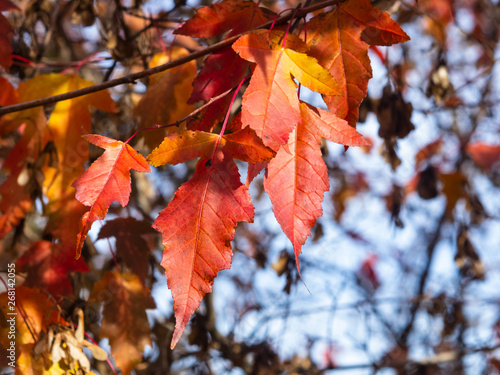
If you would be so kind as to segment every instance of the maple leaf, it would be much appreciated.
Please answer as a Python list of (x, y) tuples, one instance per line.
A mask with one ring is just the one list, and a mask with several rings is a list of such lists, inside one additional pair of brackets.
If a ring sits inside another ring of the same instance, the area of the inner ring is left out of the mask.
[(223, 93), (238, 84), (245, 76), (250, 65), (247, 61), (241, 59), (231, 47), (226, 47), (209, 55), (205, 61), (201, 70), (193, 82), (193, 92), (188, 103), (195, 103), (201, 100), (207, 102), (212, 98)]
[(418, 170), (432, 157), (440, 152), (442, 148), (443, 141), (440, 137), (434, 141), (426, 145), (420, 149), (417, 153), (415, 157), (415, 169)]
[[(9, 68), (12, 63), (11, 55), (13, 51), (10, 41), (9, 36), (13, 31), (12, 27), (6, 18), (0, 13), (0, 66), (3, 66), (5, 68)], [(0, 12), (14, 10), (18, 10), (20, 9), (9, 0), (0, 0)]]
[(204, 295), (210, 292), (213, 282), (219, 271), (229, 268), (231, 264), (232, 252), (230, 242), (234, 237), (235, 228), (238, 222), (253, 222), (254, 210), (247, 188), (241, 184), (237, 167), (232, 159), (216, 157), (214, 160), (200, 159), (194, 174), (190, 180), (179, 188), (170, 204), (160, 213), (153, 226), (162, 233), (164, 252), (161, 264), (165, 269), (166, 278), (174, 299), (176, 325), (171, 345), (174, 348), (192, 315), (199, 305)]
[(242, 123), (246, 126), (250, 126), (263, 141), (265, 145), (275, 150), (282, 144), (287, 142), (289, 134), (301, 120), (297, 88), (292, 76), (305, 86), (315, 91), (328, 95), (342, 95), (334, 78), (314, 58), (302, 53), (308, 49), (301, 39), (292, 35), (288, 35), (286, 41), (286, 48), (282, 48), (280, 42), (284, 35), (282, 31), (277, 31), (257, 30), (259, 31), (242, 36), (233, 45), (233, 49), (243, 58), (257, 64), (248, 87), (243, 97), (242, 108)]
[(73, 292), (70, 276), (70, 272), (88, 272), (89, 268), (83, 260), (84, 259), (74, 260), (74, 247), (70, 247), (59, 244), (54, 244), (48, 241), (35, 241), (23, 256), (16, 261), (17, 271), (27, 273), (25, 281), (23, 285), (29, 287), (36, 287), (44, 289), (49, 293), (55, 296), (72, 296)]
[(200, 131), (183, 130), (166, 137), (160, 145), (150, 153), (147, 159), (150, 164), (156, 167), (166, 164), (176, 164), (185, 162), (201, 156), (208, 158), (213, 154), (216, 141), (220, 137), (216, 134)]
[(208, 38), (221, 35), (227, 31), (232, 30), (231, 35), (236, 35), (251, 28), (263, 24), (271, 19), (275, 14), (264, 8), (258, 7), (256, 3), (250, 1), (232, 0), (228, 0), (198, 9), (194, 17), (186, 22), (178, 29), (174, 31), (174, 34), (189, 35), (187, 36)]
[(118, 218), (107, 222), (102, 227), (97, 238), (97, 240), (112, 237), (116, 237), (116, 245), (117, 257), (122, 258), (125, 263), (140, 279), (144, 284), (148, 271), (148, 266), (150, 262), (150, 254), (149, 247), (143, 236), (156, 233), (146, 221), (139, 221), (133, 218)]
[[(134, 110), (134, 116), (139, 122), (139, 128), (150, 127), (156, 125), (166, 125), (181, 119), (193, 111), (194, 107), (186, 102), (186, 97), (192, 92), (192, 83), (197, 71), (195, 60), (189, 62), (163, 72), (155, 74), (150, 77), (148, 89), (137, 105)], [(150, 68), (155, 67), (182, 57), (188, 55), (189, 51), (184, 48), (176, 46), (165, 52), (154, 55), (149, 65)], [(173, 127), (147, 131), (141, 134), (150, 149), (156, 146), (158, 138), (164, 136), (167, 132), (171, 132), (177, 128)]]
[(344, 95), (324, 95), (324, 99), (330, 110), (346, 121), (352, 126), (356, 126), (359, 112), (359, 107), (367, 92), (368, 81), (372, 76), (372, 72), (368, 52), (369, 47), (368, 43), (387, 45), (406, 41), (410, 38), (403, 32), (398, 24), (390, 19), (389, 15), (372, 7), (369, 0), (363, 0), (355, 2), (351, 1), (337, 5), (333, 11), (315, 16), (307, 24), (307, 42), (310, 47), (309, 53), (334, 76)]
[(111, 203), (118, 201), (124, 207), (128, 204), (131, 188), (130, 170), (133, 169), (140, 172), (150, 172), (150, 168), (144, 157), (135, 151), (132, 147), (125, 143), (102, 136), (89, 134), (84, 137), (87, 141), (106, 150), (78, 179), (74, 181), (73, 186), (76, 190), (76, 199), (91, 209), (82, 216), (82, 228), (77, 238), (76, 259), (80, 256), (83, 243), (93, 222), (104, 218)]
[(240, 130), (223, 136), (224, 143), (222, 151), (227, 156), (251, 163), (260, 163), (268, 161), (275, 156), (275, 153), (270, 149), (264, 146), (261, 140), (251, 128), (247, 127)]
[(266, 169), (269, 163), (270, 162), (260, 162), (256, 163), (249, 163), (247, 173), (247, 177), (246, 186), (248, 187), (255, 178), (256, 177), (265, 169)]
[(246, 128), (234, 133), (222, 136), (212, 133), (197, 131), (184, 130), (166, 137), (162, 143), (155, 149), (151, 153), (147, 159), (150, 164), (157, 167), (166, 164), (174, 164), (182, 163), (200, 157), (208, 159), (212, 157), (219, 138), (218, 146), (224, 153), (230, 157), (253, 163), (266, 161), (272, 158), (274, 154), (271, 150), (264, 146), (253, 130)]
[[(2, 164), (2, 171), (8, 175), (4, 182), (0, 186), (0, 211), (2, 214), (0, 217), (0, 238), (2, 238), (14, 228), (24, 218), (31, 208), (31, 200), (28, 194), (24, 190), (24, 186), (19, 186), (19, 176), (22, 172), (25, 166), (25, 162), (30, 155), (31, 145), (32, 134), (24, 134), (25, 127), (17, 132), (22, 134), (21, 138), (11, 151)], [(6, 106), (16, 104), (19, 100), (17, 92), (6, 78), (0, 77), (0, 106)], [(10, 129), (6, 130), (9, 126), (2, 120), (0, 123), (0, 134), (8, 133)]]
[(138, 276), (130, 273), (123, 274), (113, 271), (106, 273), (104, 277), (96, 283), (89, 297), (89, 301), (103, 302), (103, 308), (100, 335), (109, 339), (111, 354), (115, 357), (116, 363), (121, 370), (123, 374), (129, 374), (142, 359), (142, 353), (146, 344), (151, 346), (150, 329), (147, 317), (146, 309), (155, 309), (156, 305), (149, 289), (143, 286)]
[[(73, 194), (71, 183), (84, 172), (84, 165), (89, 156), (88, 145), (81, 136), (91, 131), (91, 115), (89, 107), (93, 107), (110, 112), (117, 112), (117, 107), (107, 91), (100, 91), (84, 96), (58, 102), (51, 113), (47, 125), (44, 143), (52, 141), (56, 149), (57, 157), (57, 165), (48, 166), (44, 168), (45, 179), (44, 184), (44, 192), (48, 198), (52, 202)], [(75, 75), (65, 75), (53, 73), (45, 75), (39, 75), (21, 84), (18, 89), (20, 100), (29, 101), (88, 87), (94, 84)]]
[(329, 189), (329, 185), (327, 167), (322, 158), (320, 147), (321, 137), (348, 146), (360, 146), (368, 144), (361, 135), (344, 121), (328, 111), (315, 108), (304, 103), (300, 104), (302, 120), (291, 134), (286, 147), (280, 147), (275, 158), (270, 161), (264, 181), (264, 187), (270, 198), (273, 205), (273, 211), (283, 231), (291, 241), (294, 249), (297, 267), (299, 267), (298, 257), (301, 252), (301, 248), (310, 232), (317, 218), (322, 215), (322, 204), (324, 192)]
[(67, 246), (73, 246), (73, 254), (75, 251), (75, 239), (80, 231), (80, 220), (82, 216), (88, 210), (85, 206), (75, 199), (74, 195), (72, 196), (69, 195), (57, 200), (47, 203), (45, 207), (44, 214), (48, 219), (46, 231), (50, 233), (63, 244)]
[(375, 267), (378, 261), (378, 256), (375, 254), (369, 254), (362, 263), (360, 267), (357, 272), (357, 275), (359, 284), (369, 292), (375, 292), (380, 286), (380, 281), (376, 271)]

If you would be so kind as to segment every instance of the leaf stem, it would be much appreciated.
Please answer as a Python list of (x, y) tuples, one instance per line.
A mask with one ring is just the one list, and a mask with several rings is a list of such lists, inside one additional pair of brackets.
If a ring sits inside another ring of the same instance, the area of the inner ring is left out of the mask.
[(287, 26), (286, 32), (285, 32), (283, 41), (282, 46), (282, 48), (285, 48), (287, 36), (290, 30), (291, 23), (292, 21), (295, 17), (297, 13), (301, 6), (301, 3), (299, 3), (292, 14), (292, 15), (289, 22)]
[(218, 138), (215, 145), (214, 152), (212, 158), (212, 160), (214, 160), (222, 137), (223, 136), (230, 116), (231, 110), (237, 95), (241, 87), (245, 81), (251, 77), (251, 73), (241, 80), (234, 93), (231, 101), (227, 111), (225, 119)]

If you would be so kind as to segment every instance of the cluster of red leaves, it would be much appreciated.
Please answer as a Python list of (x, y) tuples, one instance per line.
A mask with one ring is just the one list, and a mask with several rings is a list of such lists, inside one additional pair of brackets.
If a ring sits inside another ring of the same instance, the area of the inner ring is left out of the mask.
[[(154, 227), (163, 234), (164, 254), (162, 262), (175, 303), (176, 327), (171, 347), (176, 344), (190, 317), (198, 307), (203, 296), (209, 291), (218, 272), (231, 266), (231, 243), (236, 225), (239, 221), (252, 222), (253, 208), (246, 186), (242, 185), (233, 157), (249, 163), (249, 182), (261, 169), (266, 168), (264, 187), (273, 205), (273, 211), (284, 232), (292, 242), (298, 266), (298, 257), (315, 221), (322, 213), (323, 194), (329, 189), (327, 169), (320, 151), (321, 137), (346, 146), (362, 146), (368, 143), (355, 129), (359, 106), (366, 94), (367, 84), (371, 74), (368, 52), (369, 45), (389, 45), (410, 39), (388, 15), (373, 8), (368, 0), (339, 4), (333, 11), (318, 14), (307, 23), (307, 35), (305, 28), (296, 35), (279, 30), (257, 30), (242, 36), (228, 49), (209, 57), (194, 82), (194, 89), (190, 101), (207, 100), (233, 87), (244, 77), (251, 63), (252, 71), (250, 82), (244, 93), (241, 108), (241, 121), (238, 116), (229, 127), (233, 134), (218, 136), (209, 132), (178, 132), (168, 137), (147, 159), (152, 165), (175, 164), (200, 156), (194, 176), (177, 191), (173, 200), (155, 222)], [(196, 37), (212, 37), (231, 31), (230, 35), (242, 32), (268, 20), (273, 16), (250, 2), (225, 1), (199, 10), (194, 18), (185, 23), (176, 33)], [(297, 83), (323, 95), (329, 111), (314, 107), (300, 100)], [(213, 122), (195, 125), (204, 130), (211, 130)], [(233, 139), (246, 130), (245, 142)], [(228, 79), (227, 71), (235, 72)]]
[[(264, 188), (270, 197), (277, 220), (292, 243), (298, 268), (298, 256), (318, 217), (322, 215), (323, 195), (329, 188), (328, 172), (320, 150), (321, 138), (347, 146), (362, 146), (370, 144), (355, 130), (360, 105), (367, 92), (367, 84), (372, 75), (368, 53), (370, 45), (386, 46), (407, 41), (408, 37), (388, 15), (372, 7), (369, 0), (346, 1), (327, 12), (320, 12), (293, 33), (278, 26), (272, 30), (256, 28), (278, 16), (250, 1), (226, 0), (200, 10), (174, 33), (198, 38), (229, 37), (251, 30), (228, 47), (209, 55), (197, 75), (195, 62), (191, 62), (152, 77), (148, 90), (135, 109), (134, 115), (142, 128), (176, 121), (191, 112), (197, 102), (205, 103), (239, 84), (251, 72), (250, 80), (242, 98), (241, 113), (219, 134), (213, 130), (231, 108), (230, 96), (213, 103), (183, 130), (173, 129), (158, 146), (155, 137), (146, 137), (146, 143), (154, 149), (146, 159), (126, 143), (91, 133), (90, 106), (113, 113), (117, 107), (107, 92), (100, 92), (57, 103), (48, 120), (40, 107), (3, 117), (1, 135), (16, 130), (21, 138), (2, 165), (10, 174), (0, 188), (0, 237), (9, 232), (24, 218), (31, 207), (33, 194), (43, 193), (47, 198), (45, 212), (55, 244), (39, 240), (17, 263), (27, 274), (27, 286), (39, 280), (50, 293), (69, 296), (72, 290), (69, 280), (51, 277), (60, 269), (52, 261), (56, 256), (65, 267), (61, 272), (87, 271), (85, 262), (69, 259), (68, 254), (75, 254), (78, 259), (90, 228), (96, 220), (104, 219), (111, 204), (116, 201), (126, 207), (131, 193), (130, 169), (150, 173), (150, 167), (181, 163), (200, 157), (193, 176), (177, 190), (173, 199), (154, 222), (153, 228), (161, 232), (164, 249), (162, 264), (174, 299), (176, 325), (171, 347), (176, 345), (190, 318), (212, 286), (219, 271), (230, 267), (232, 255), (231, 245), (238, 222), (253, 222), (255, 212), (247, 186), (259, 172), (265, 169)], [(110, 339), (112, 350), (124, 372), (130, 371), (139, 359), (147, 339), (145, 309), (155, 307), (143, 283), (146, 274), (144, 263), (140, 263), (136, 277), (111, 273), (97, 284), (90, 297), (99, 301), (99, 292), (113, 281), (119, 293), (105, 309), (101, 332)], [(75, 75), (52, 74), (38, 76), (21, 84), (15, 91), (6, 80), (0, 80), (0, 93), (9, 92), (7, 96), (0, 95), (0, 106), (23, 102), (87, 87), (92, 84)], [(317, 108), (299, 99), (301, 85), (322, 95), (328, 110)], [(150, 65), (154, 66), (186, 55), (188, 51), (175, 47), (165, 53), (156, 55)], [(116, 312), (138, 307), (140, 319), (133, 324), (123, 319), (115, 320)], [(84, 165), (90, 155), (87, 141), (104, 149), (104, 153), (84, 172)], [(248, 163), (247, 185), (243, 185), (234, 158)], [(11, 55), (0, 38), (1, 56)], [(134, 258), (123, 249), (125, 262)], [(7, 9), (8, 2), (2, 0), (0, 10)], [(103, 227), (100, 237), (110, 237)], [(0, 31), (7, 24), (0, 17)], [(164, 106), (168, 98), (173, 108)], [(132, 341), (132, 347), (121, 347)], [(122, 238), (123, 243), (133, 243)]]

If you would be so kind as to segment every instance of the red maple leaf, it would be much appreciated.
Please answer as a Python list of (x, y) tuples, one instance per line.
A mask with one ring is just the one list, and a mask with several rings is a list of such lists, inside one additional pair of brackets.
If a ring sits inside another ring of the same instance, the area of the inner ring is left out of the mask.
[(78, 236), (77, 241), (76, 258), (79, 258), (84, 241), (91, 226), (94, 221), (104, 218), (111, 203), (117, 201), (124, 207), (128, 204), (131, 188), (130, 170), (133, 169), (142, 172), (150, 172), (149, 165), (143, 156), (138, 153), (131, 147), (125, 143), (102, 136), (89, 134), (83, 137), (91, 143), (105, 149), (104, 154), (99, 157), (72, 185), (76, 190), (76, 199), (85, 205), (91, 207), (89, 211), (84, 214), (82, 218), (82, 228)]
[[(349, 122), (350, 126), (355, 126), (358, 118), (359, 107), (367, 92), (368, 81), (373, 76), (368, 55), (369, 44), (388, 45), (409, 40), (409, 38), (396, 22), (392, 21), (388, 14), (372, 7), (369, 0), (361, 0), (356, 2), (350, 1), (338, 5), (333, 11), (315, 16), (307, 24), (307, 43), (311, 47), (310, 54), (335, 77), (344, 95), (324, 96), (325, 101), (329, 108), (341, 118)], [(305, 33), (301, 34), (305, 37)]]
[(202, 158), (198, 163), (193, 177), (179, 188), (170, 204), (162, 211), (152, 226), (162, 233), (164, 252), (161, 264), (164, 267), (168, 285), (173, 294), (176, 325), (171, 345), (173, 349), (180, 338), (190, 318), (199, 305), (204, 295), (211, 291), (213, 282), (219, 271), (229, 268), (231, 264), (232, 252), (230, 242), (234, 236), (235, 228), (238, 222), (253, 222), (254, 210), (247, 188), (241, 184), (237, 167), (233, 160), (228, 158), (221, 160), (219, 154), (212, 160)]
[(287, 145), (280, 147), (275, 158), (270, 161), (264, 181), (264, 187), (268, 194), (273, 205), (273, 211), (284, 232), (293, 244), (297, 266), (299, 267), (298, 257), (301, 252), (301, 248), (310, 234), (311, 228), (318, 217), (322, 215), (322, 204), (324, 192), (329, 189), (327, 167), (322, 158), (320, 147), (321, 137), (348, 146), (360, 146), (368, 144), (363, 137), (353, 128), (330, 112), (318, 109), (301, 102), (301, 111), (302, 121), (290, 135)]

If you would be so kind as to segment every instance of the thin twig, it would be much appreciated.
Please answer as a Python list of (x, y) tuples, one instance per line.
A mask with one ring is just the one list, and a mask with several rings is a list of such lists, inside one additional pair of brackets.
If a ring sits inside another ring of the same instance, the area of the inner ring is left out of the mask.
[[(446, 208), (440, 218), (436, 228), (427, 247), (427, 261), (424, 269), (420, 277), (418, 288), (416, 292), (416, 296), (422, 296), (424, 293), (433, 259), (434, 259), (435, 249), (441, 237), (441, 231), (448, 215)], [(406, 344), (408, 338), (413, 328), (418, 310), (419, 310), (423, 300), (417, 299), (410, 309), (410, 317), (406, 326), (403, 330), (398, 341), (401, 343)]]
[[(128, 83), (136, 83), (137, 80), (181, 65), (219, 50), (232, 44), (240, 37), (248, 32), (248, 31), (224, 40), (202, 50), (194, 52), (188, 55), (162, 65), (125, 76), (81, 89), (72, 91), (62, 94), (8, 106), (0, 108), (0, 116), (6, 114), (21, 111), (27, 109), (54, 103), (86, 95), (120, 85)], [(342, 3), (347, 0), (329, 0), (298, 10), (294, 16), (301, 17), (320, 9)], [(291, 19), (293, 15), (289, 14), (279, 18), (275, 23), (280, 24), (285, 22)], [(274, 21), (270, 21), (249, 31), (270, 27)]]
[[(238, 87), (236, 86), (215, 97), (211, 98), (208, 102), (201, 106), (182, 118), (172, 123), (164, 125), (159, 124), (151, 127), (139, 128), (125, 143), (127, 144), (136, 136), (141, 132), (145, 130), (161, 129), (163, 128), (174, 127), (178, 126), (187, 120), (193, 117), (200, 112), (217, 101), (228, 95), (230, 93)], [(250, 77), (247, 76), (242, 82), (247, 81)]]

